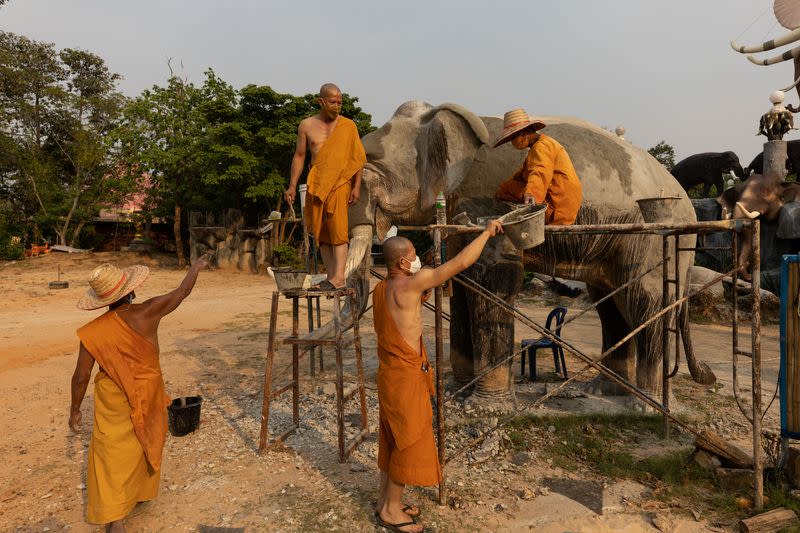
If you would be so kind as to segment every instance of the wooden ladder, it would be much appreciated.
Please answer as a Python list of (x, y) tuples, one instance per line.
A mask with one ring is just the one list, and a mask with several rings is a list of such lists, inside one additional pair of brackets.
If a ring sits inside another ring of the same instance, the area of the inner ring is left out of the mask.
[[(338, 436), (338, 449), (339, 461), (343, 463), (369, 432), (368, 428), (366, 398), (357, 302), (355, 288), (343, 288), (332, 291), (306, 290), (274, 291), (272, 295), (266, 365), (264, 377), (264, 394), (263, 398), (259, 449), (260, 453), (283, 441), (299, 427), (299, 359), (307, 352), (311, 352), (311, 371), (314, 376), (313, 349), (318, 346), (331, 346), (335, 349), (336, 369), (336, 397)], [(282, 343), (292, 345), (292, 378), (285, 384), (273, 390), (272, 381), (279, 300), (281, 295), (292, 301), (292, 334), (284, 339)], [(322, 296), (333, 299), (334, 337), (316, 338), (311, 333), (312, 326), (309, 322), (309, 335), (299, 336), (299, 298), (305, 298), (310, 308), (313, 300), (317, 300)], [(357, 375), (357, 385), (346, 393), (344, 389), (343, 351), (349, 344), (350, 339), (343, 339), (345, 325), (342, 320), (342, 297), (348, 298), (350, 306), (352, 323), (352, 342), (354, 346)], [(269, 432), (270, 404), (274, 398), (290, 390), (292, 391), (292, 424), (287, 430), (270, 440)], [(358, 392), (360, 403), (361, 431), (347, 443), (344, 416), (344, 410), (348, 401), (355, 397)], [(322, 368), (322, 356), (320, 352), (320, 371)]]

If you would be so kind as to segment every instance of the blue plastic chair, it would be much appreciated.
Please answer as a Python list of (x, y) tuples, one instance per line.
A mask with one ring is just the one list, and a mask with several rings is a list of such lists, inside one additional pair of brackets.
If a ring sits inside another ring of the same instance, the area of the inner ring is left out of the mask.
[[(524, 376), (525, 372), (525, 360), (527, 355), (530, 371), (530, 381), (535, 381), (537, 376), (536, 361), (536, 354), (538, 349), (543, 348), (549, 348), (552, 350), (555, 369), (555, 373), (563, 373), (564, 380), (568, 378), (563, 347), (559, 344), (546, 337), (535, 339), (523, 339), (520, 346), (525, 349), (522, 353), (521, 362), (521, 375)], [(566, 313), (567, 309), (563, 307), (556, 307), (549, 314), (547, 318), (545, 328), (553, 333), (555, 337), (560, 339), (561, 331)], [(554, 319), (556, 323), (555, 329), (552, 328)]]

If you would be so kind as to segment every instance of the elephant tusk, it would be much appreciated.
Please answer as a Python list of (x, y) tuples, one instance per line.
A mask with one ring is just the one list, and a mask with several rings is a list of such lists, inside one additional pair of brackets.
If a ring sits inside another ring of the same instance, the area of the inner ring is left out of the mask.
[(757, 218), (761, 213), (756, 210), (752, 211), (748, 211), (746, 207), (740, 202), (736, 202), (736, 207), (743, 213), (746, 218), (753, 219)]
[(774, 56), (770, 58), (761, 60), (749, 54), (747, 58), (751, 63), (762, 66), (766, 66), (775, 64), (789, 60), (800, 56), (800, 46), (798, 46), (777, 56)]
[(352, 230), (352, 237), (349, 246), (345, 269), (345, 278), (348, 280), (361, 264), (365, 254), (369, 252), (370, 247), (372, 243), (373, 229), (371, 225), (363, 224), (355, 226)]
[(760, 45), (744, 46), (739, 45), (732, 40), (730, 44), (733, 49), (738, 52), (743, 54), (750, 53), (756, 53), (771, 50), (796, 41), (800, 38), (800, 28), (792, 31), (776, 39), (764, 42)]

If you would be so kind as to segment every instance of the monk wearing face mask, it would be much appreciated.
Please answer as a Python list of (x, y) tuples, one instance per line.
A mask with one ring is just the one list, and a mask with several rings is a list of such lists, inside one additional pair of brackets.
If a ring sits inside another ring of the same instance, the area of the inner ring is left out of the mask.
[(321, 87), (317, 101), (320, 107), (319, 113), (302, 121), (298, 129), (296, 149), (291, 166), (290, 184), (283, 196), (290, 205), (294, 202), (297, 186), (305, 164), (306, 154), (310, 150), (311, 164), (307, 179), (307, 192), (304, 211), (306, 227), (318, 244), (328, 278), (318, 287), (323, 290), (332, 290), (345, 286), (345, 266), (349, 242), (348, 207), (356, 204), (359, 198), (362, 172), (366, 157), (355, 122), (340, 115), (342, 104), (342, 93), (336, 85), (328, 83)]
[(421, 306), (431, 290), (472, 265), (479, 257), (489, 238), (503, 231), (499, 222), (490, 220), (483, 232), (456, 256), (436, 269), (423, 268), (412, 243), (404, 237), (391, 237), (384, 242), (383, 253), (388, 272), (387, 278), (376, 286), (373, 295), (374, 325), (378, 340), (379, 365), (377, 379), (379, 406), (379, 440), (378, 463), (380, 474), (379, 493), (375, 515), (377, 524), (392, 531), (419, 533), (425, 529), (415, 520), (419, 515), (419, 507), (402, 503), (405, 485), (431, 486), (441, 483), (441, 470), (433, 434), (431, 397), (434, 393), (432, 372), (422, 338)]

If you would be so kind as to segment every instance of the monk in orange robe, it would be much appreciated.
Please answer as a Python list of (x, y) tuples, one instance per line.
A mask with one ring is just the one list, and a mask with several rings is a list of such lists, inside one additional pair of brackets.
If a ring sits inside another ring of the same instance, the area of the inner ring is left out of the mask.
[(510, 141), (517, 150), (530, 149), (521, 168), (509, 179), (501, 184), (495, 196), (497, 200), (526, 204), (533, 203), (546, 204), (545, 223), (556, 225), (569, 225), (575, 222), (582, 200), (582, 187), (568, 154), (562, 145), (547, 135), (538, 133), (546, 124), (531, 120), (523, 109), (517, 109), (505, 114), (503, 131), (494, 145), (496, 147)]
[(405, 485), (435, 485), (441, 482), (441, 468), (433, 435), (431, 397), (434, 393), (432, 372), (422, 338), (421, 306), (432, 288), (439, 286), (474, 263), (479, 257), (489, 238), (503, 231), (497, 220), (490, 222), (481, 234), (452, 259), (435, 269), (423, 269), (412, 242), (402, 237), (390, 237), (382, 247), (388, 274), (387, 279), (376, 286), (373, 295), (374, 325), (378, 340), (379, 366), (377, 376), (379, 407), (379, 440), (378, 465), (381, 472), (378, 498), (375, 516), (377, 524), (393, 531), (417, 533), (425, 529), (414, 520), (419, 514), (419, 507), (403, 504), (402, 497)]
[(302, 121), (298, 129), (296, 149), (292, 162), (289, 188), (283, 193), (288, 203), (293, 205), (297, 186), (304, 166), (307, 149), (311, 150), (311, 167), (308, 175), (304, 214), (307, 232), (313, 235), (319, 246), (328, 277), (319, 287), (326, 290), (343, 287), (345, 283), (345, 265), (349, 241), (348, 208), (359, 200), (362, 169), (366, 161), (366, 155), (354, 121), (340, 115), (343, 94), (335, 84), (324, 84), (320, 90), (318, 101), (321, 109), (319, 113)]
[(194, 263), (180, 286), (169, 293), (134, 305), (135, 290), (147, 277), (149, 269), (142, 265), (123, 270), (106, 263), (94, 270), (89, 281), (90, 289), (78, 302), (78, 308), (88, 310), (109, 306), (109, 310), (79, 329), (80, 345), (78, 359), (71, 386), (72, 401), (68, 426), (75, 432), (79, 432), (82, 416), (80, 408), (96, 361), (100, 367), (95, 379), (94, 402), (94, 424), (88, 457), (87, 480), (87, 520), (92, 523), (107, 524), (107, 532), (125, 532), (123, 520), (139, 502), (153, 499), (157, 496), (163, 448), (167, 430), (167, 407), (170, 401), (165, 391), (160, 367), (157, 331), (160, 320), (175, 309), (190, 294), (200, 270), (209, 264), (205, 255)]

